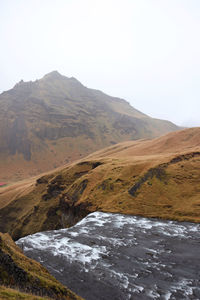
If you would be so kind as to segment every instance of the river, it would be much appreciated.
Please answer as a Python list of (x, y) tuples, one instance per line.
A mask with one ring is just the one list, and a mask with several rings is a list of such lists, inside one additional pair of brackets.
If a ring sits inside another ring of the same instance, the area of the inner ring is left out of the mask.
[(42, 264), (62, 283), (87, 300), (98, 300), (157, 299), (169, 300), (178, 299), (200, 299), (200, 224), (181, 222), (169, 221), (117, 214), (96, 212), (89, 215), (71, 228), (38, 233), (17, 240), (18, 245), (24, 248), (24, 253)]

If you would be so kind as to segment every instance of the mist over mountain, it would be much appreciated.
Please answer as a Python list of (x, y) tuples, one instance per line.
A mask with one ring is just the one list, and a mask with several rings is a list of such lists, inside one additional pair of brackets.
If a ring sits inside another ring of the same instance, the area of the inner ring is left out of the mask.
[(15, 85), (13, 89), (3, 92), (0, 96), (0, 103), (1, 107), (0, 116), (0, 169), (2, 176), (2, 180), (17, 180), (43, 172), (80, 158), (94, 151), (116, 143), (128, 140), (134, 140), (142, 138), (152, 138), (174, 130), (178, 130), (180, 128), (170, 122), (151, 118), (132, 107), (129, 103), (122, 99), (109, 96), (100, 91), (88, 88), (73, 77), (69, 78), (60, 74), (55, 70), (39, 80), (27, 82), (21, 81)]

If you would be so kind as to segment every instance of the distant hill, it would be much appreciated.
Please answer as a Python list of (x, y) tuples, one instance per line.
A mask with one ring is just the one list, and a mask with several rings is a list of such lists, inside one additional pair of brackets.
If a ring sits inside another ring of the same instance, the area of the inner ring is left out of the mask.
[(59, 170), (54, 171), (36, 179), (30, 179), (14, 185), (2, 188), (0, 196), (0, 231), (8, 232), (16, 239), (35, 232), (61, 228), (71, 226), (91, 212), (97, 211), (112, 212), (183, 221), (200, 222), (200, 128), (193, 128), (171, 133), (152, 140), (129, 141), (114, 145), (94, 153)]
[(21, 81), (10, 90), (2, 93), (0, 97), (0, 165), (1, 181), (14, 181), (35, 175), (81, 158), (97, 150), (116, 143), (129, 140), (136, 140), (142, 138), (151, 138), (162, 135), (168, 132), (178, 130), (177, 126), (170, 122), (151, 118), (133, 108), (125, 100), (109, 96), (100, 91), (88, 88), (83, 85), (76, 79), (63, 76), (56, 71), (53, 71), (42, 78), (33, 82), (25, 82)]

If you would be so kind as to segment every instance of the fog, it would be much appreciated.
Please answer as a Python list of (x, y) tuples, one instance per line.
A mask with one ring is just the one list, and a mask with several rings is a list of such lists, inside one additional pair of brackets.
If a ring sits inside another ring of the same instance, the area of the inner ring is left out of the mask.
[(10, 89), (21, 79), (26, 81), (38, 79), (47, 73), (56, 70), (69, 77), (75, 77), (88, 87), (99, 89), (110, 95), (120, 97), (127, 100), (134, 107), (151, 116), (170, 120), (180, 125), (189, 126), (200, 126), (200, 0), (194, 0), (83, 0), (0, 0), (0, 92)]

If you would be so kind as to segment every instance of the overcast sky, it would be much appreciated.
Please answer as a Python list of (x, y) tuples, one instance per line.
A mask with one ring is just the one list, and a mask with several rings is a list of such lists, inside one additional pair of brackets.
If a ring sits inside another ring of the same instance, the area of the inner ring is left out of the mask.
[(126, 99), (134, 107), (151, 116), (170, 120), (180, 125), (200, 126), (200, 0), (44, 0), (0, 0), (0, 92), (10, 89), (21, 79), (28, 81), (41, 78), (45, 74), (55, 70), (69, 77), (75, 77), (88, 87), (99, 89), (108, 94)]

